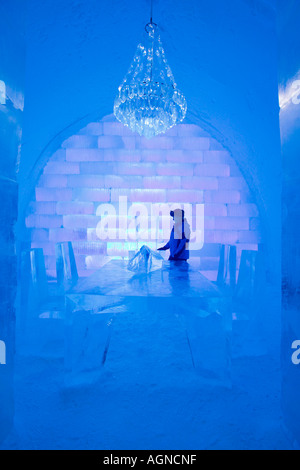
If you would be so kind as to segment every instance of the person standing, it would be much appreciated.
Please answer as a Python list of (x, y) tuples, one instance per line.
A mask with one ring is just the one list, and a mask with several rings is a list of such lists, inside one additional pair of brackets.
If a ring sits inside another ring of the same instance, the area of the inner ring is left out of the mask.
[(190, 231), (190, 227), (187, 221), (184, 217), (184, 211), (180, 209), (175, 210), (170, 212), (170, 216), (173, 218), (174, 224), (173, 228), (171, 232), (169, 241), (165, 246), (158, 248), (158, 251), (165, 251), (169, 249), (170, 253), (169, 260), (172, 261), (187, 261), (189, 258), (189, 247)]

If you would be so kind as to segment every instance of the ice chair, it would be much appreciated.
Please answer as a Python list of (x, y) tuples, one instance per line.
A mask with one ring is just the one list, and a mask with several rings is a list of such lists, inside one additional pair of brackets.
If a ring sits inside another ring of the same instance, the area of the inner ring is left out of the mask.
[(20, 292), (21, 312), (21, 326), (25, 327), (30, 312), (32, 318), (48, 297), (48, 286), (47, 279), (44, 256), (42, 247), (28, 250), (21, 252), (21, 288)]
[(62, 354), (63, 338), (63, 320), (65, 312), (64, 298), (58, 296), (49, 289), (45, 265), (43, 250), (41, 247), (21, 252), (21, 257), (20, 268), (21, 272), (20, 303), (20, 310), (19, 321), (17, 325), (17, 346), (22, 354), (51, 357), (55, 354)]
[(236, 246), (232, 245), (222, 245), (220, 251), (219, 265), (217, 278), (217, 282), (218, 286), (223, 287), (229, 287), (233, 292), (236, 285), (236, 271), (237, 255)]
[(262, 331), (263, 331), (262, 324), (264, 311), (268, 299), (268, 306), (270, 301), (270, 294), (266, 277), (264, 253), (262, 246), (259, 246), (258, 251), (246, 250), (242, 251), (236, 288), (234, 293), (233, 302), (233, 355), (237, 357), (240, 355), (258, 355), (266, 352), (266, 343)]
[(243, 250), (241, 254), (241, 258), (240, 263), (237, 283), (235, 293), (235, 300), (245, 302), (247, 303), (254, 298), (255, 295), (265, 281), (264, 259), (264, 255), (262, 247), (260, 246), (258, 251), (248, 250)]
[(109, 349), (115, 315), (126, 312), (126, 306), (122, 304), (122, 299), (113, 296), (80, 294), (66, 294), (66, 315), (64, 341), (64, 384), (67, 388), (81, 384), (90, 384), (99, 379), (102, 373)]
[(75, 284), (78, 280), (78, 273), (73, 249), (72, 242), (64, 242), (62, 243), (57, 243), (55, 246), (56, 264), (57, 280), (58, 288), (62, 291), (66, 291)]
[(213, 272), (218, 272), (219, 261), (221, 252), (221, 244), (208, 243), (204, 245), (201, 249), (194, 250), (190, 250), (190, 255), (189, 264), (193, 267), (202, 271)]

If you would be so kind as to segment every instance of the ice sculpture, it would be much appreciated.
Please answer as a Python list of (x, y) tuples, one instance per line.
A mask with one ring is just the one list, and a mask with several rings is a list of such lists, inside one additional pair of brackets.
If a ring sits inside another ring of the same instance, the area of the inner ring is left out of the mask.
[(147, 273), (161, 269), (164, 260), (161, 255), (153, 251), (148, 247), (144, 245), (134, 257), (130, 260), (128, 264), (128, 268), (130, 271), (142, 273)]

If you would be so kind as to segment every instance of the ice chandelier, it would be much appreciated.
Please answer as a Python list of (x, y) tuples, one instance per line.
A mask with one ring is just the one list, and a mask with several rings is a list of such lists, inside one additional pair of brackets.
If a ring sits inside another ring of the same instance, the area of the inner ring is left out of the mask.
[(158, 27), (152, 20), (152, 2), (151, 5), (151, 17), (150, 22), (145, 26), (146, 34), (145, 44), (139, 44), (135, 55), (128, 72), (118, 90), (118, 94), (114, 103), (114, 114), (119, 121), (130, 128), (134, 132), (149, 139), (159, 134), (163, 133), (184, 119), (187, 109), (187, 105), (185, 97), (178, 89), (171, 70), (167, 62), (158, 31)]

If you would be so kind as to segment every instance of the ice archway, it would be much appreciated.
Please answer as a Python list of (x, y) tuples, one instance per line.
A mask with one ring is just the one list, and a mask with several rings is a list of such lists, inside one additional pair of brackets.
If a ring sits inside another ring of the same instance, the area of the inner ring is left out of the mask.
[[(91, 122), (76, 133), (67, 138), (51, 156), (41, 170), (30, 202), (26, 211), (26, 222), (27, 238), (33, 248), (40, 247), (44, 250), (47, 271), (50, 276), (55, 276), (55, 242), (72, 241), (80, 275), (86, 275), (101, 264), (101, 256), (106, 250), (110, 256), (125, 256), (137, 246), (122, 240), (110, 240), (104, 243), (98, 238), (96, 230), (99, 220), (97, 209), (100, 204), (117, 204), (120, 196), (126, 196), (129, 203), (143, 203), (147, 207), (154, 203), (204, 204), (204, 243), (237, 244), (239, 257), (242, 249), (256, 249), (261, 241), (259, 213), (254, 197), (231, 154), (205, 131), (195, 124), (180, 124), (164, 135), (148, 140), (135, 135), (110, 115), (99, 121)], [(217, 260), (211, 259), (201, 266), (209, 277), (214, 278), (217, 267)], [(190, 247), (197, 249), (199, 245), (195, 244)]]

